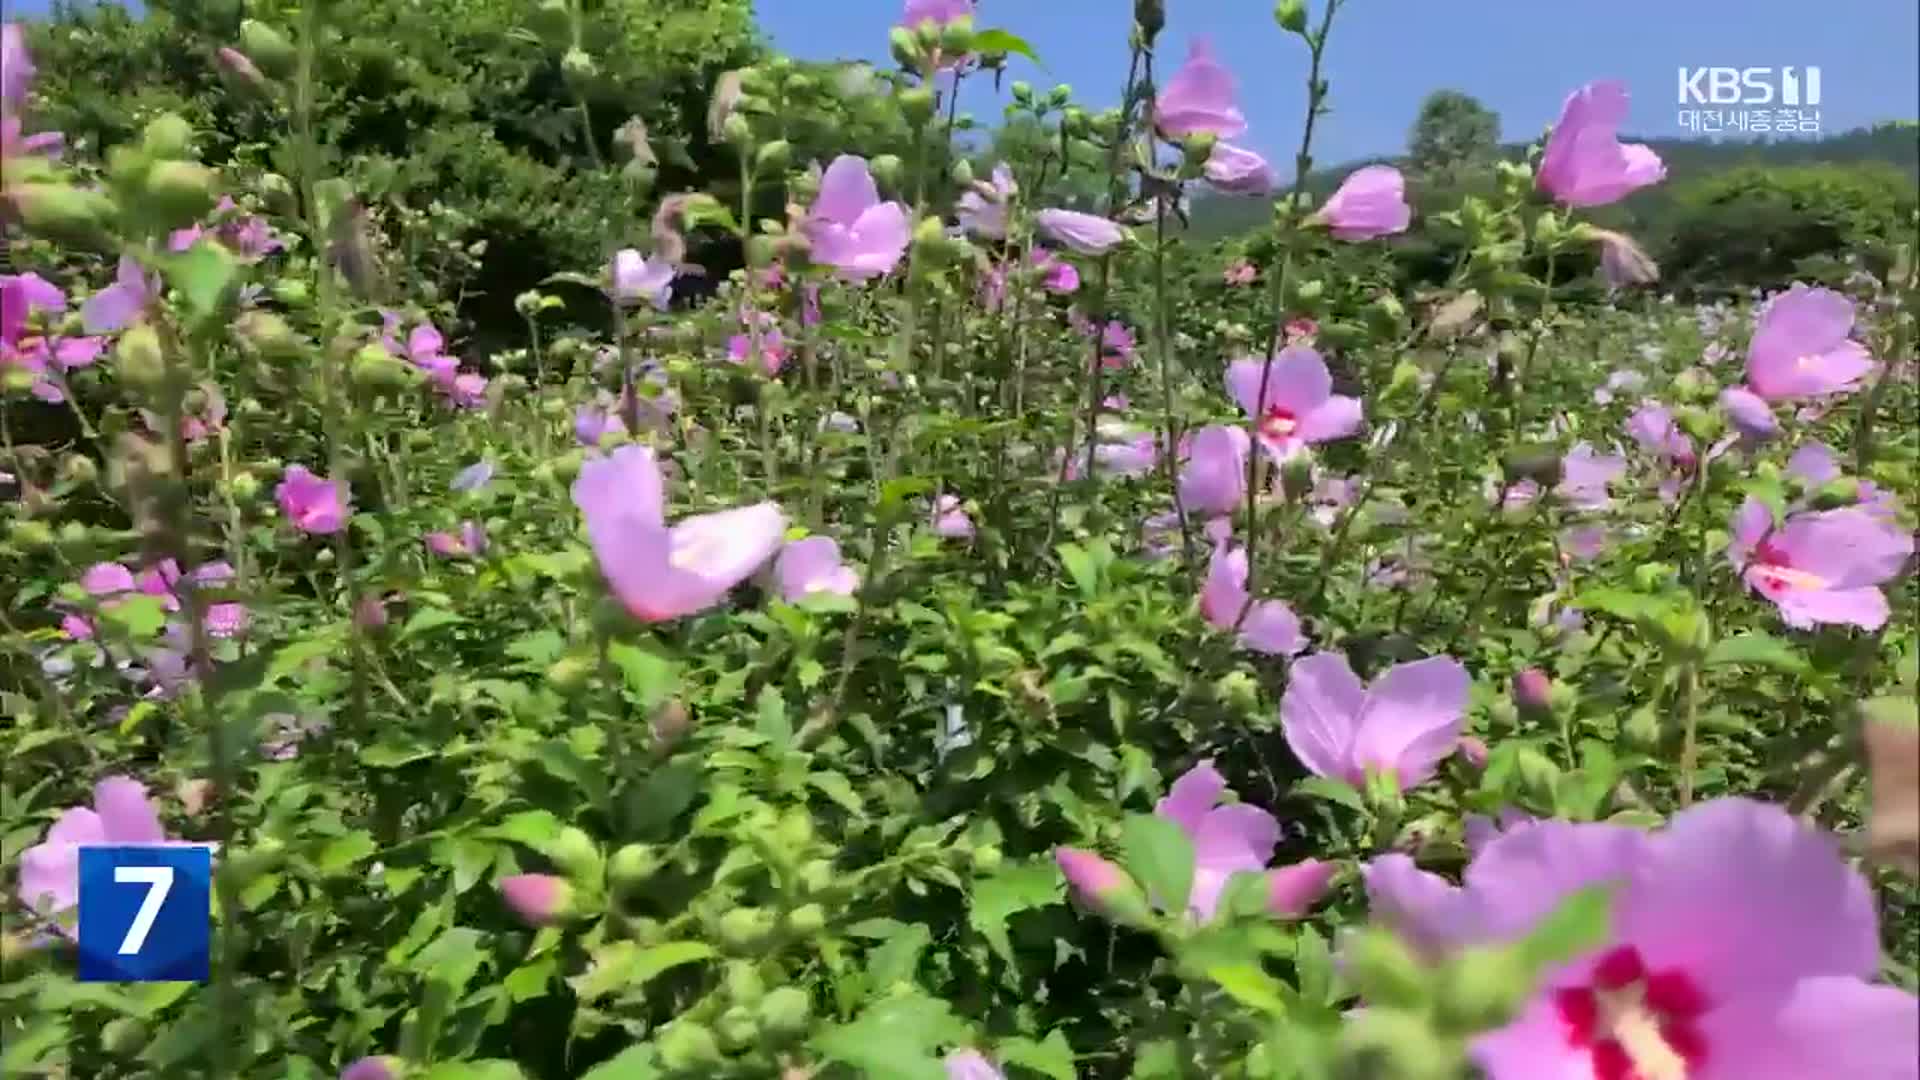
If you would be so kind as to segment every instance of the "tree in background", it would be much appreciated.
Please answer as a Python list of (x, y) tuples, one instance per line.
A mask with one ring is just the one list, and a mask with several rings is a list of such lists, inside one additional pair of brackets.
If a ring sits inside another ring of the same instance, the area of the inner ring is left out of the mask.
[(1418, 180), (1435, 187), (1452, 187), (1463, 173), (1482, 171), (1497, 155), (1500, 126), (1498, 115), (1472, 96), (1457, 90), (1443, 89), (1432, 93), (1424, 100), (1409, 136), (1408, 165)]

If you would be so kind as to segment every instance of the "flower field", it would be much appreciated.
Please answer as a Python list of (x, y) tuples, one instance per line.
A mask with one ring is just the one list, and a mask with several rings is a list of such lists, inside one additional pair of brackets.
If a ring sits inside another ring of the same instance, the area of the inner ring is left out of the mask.
[[(68, 1078), (1151, 1080), (1900, 1080), (1920, 1073), (1920, 596), (1914, 554), (1920, 491), (1920, 216), (1826, 272), (1678, 296), (1618, 206), (1671, 181), (1659, 150), (1624, 135), (1625, 83), (1570, 84), (1552, 131), (1435, 204), (1415, 167), (1373, 162), (1315, 189), (1314, 130), (1340, 97), (1324, 74), (1348, 0), (1281, 0), (1261, 29), (1307, 91), (1289, 162), (1253, 150), (1238, 80), (1202, 36), (1177, 49), (1178, 6), (1138, 0), (1110, 110), (1017, 79), (1034, 53), (1011, 14), (959, 0), (908, 0), (887, 37), (893, 67), (811, 65), (770, 51), (718, 72), (746, 5), (475, 4), (443, 50), (488, 76), (445, 80), (401, 5), (312, 0), (6, 24), (0, 67), (7, 273), (0, 277), (0, 631), (0, 1074)], [(105, 857), (134, 847), (211, 878), (106, 940)], [(551, 103), (432, 140), (421, 117), (494, 93), (510, 69)], [(1189, 234), (1206, 199), (1272, 208), (1253, 232), (1212, 243)], [(123, 113), (81, 88), (83, 55), (147, 86)], [(995, 139), (958, 110), (960, 85), (999, 90)], [(619, 92), (687, 103), (663, 118), (613, 111)], [(564, 151), (482, 153), (521, 126)], [(392, 32), (400, 59), (355, 52), (355, 35)], [(1401, 272), (1418, 243), (1442, 255), (1427, 281)], [(378, 125), (406, 123), (419, 139), (401, 154)]]

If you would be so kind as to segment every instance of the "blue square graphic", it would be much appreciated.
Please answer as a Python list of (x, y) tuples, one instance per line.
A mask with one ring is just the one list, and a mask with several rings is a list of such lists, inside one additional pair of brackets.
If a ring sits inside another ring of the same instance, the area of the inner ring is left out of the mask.
[(88, 982), (205, 982), (209, 981), (211, 852), (208, 847), (183, 845), (82, 846), (79, 850), (78, 979)]

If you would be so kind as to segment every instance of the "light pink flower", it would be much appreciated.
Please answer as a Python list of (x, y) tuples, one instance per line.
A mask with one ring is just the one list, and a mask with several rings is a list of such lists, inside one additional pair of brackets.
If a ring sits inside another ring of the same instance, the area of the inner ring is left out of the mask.
[(1610, 504), (1609, 485), (1624, 475), (1627, 464), (1625, 458), (1615, 455), (1600, 455), (1585, 441), (1574, 445), (1562, 459), (1562, 478), (1554, 490), (1571, 508), (1591, 511), (1604, 509)]
[(796, 603), (810, 595), (823, 592), (850, 597), (856, 590), (860, 580), (857, 571), (843, 563), (837, 542), (826, 536), (816, 535), (785, 543), (774, 562), (773, 573), (783, 599)]
[(912, 30), (926, 21), (941, 27), (974, 15), (974, 0), (907, 0), (898, 25)]
[(1874, 631), (1886, 623), (1890, 608), (1879, 586), (1901, 573), (1914, 550), (1914, 538), (1886, 521), (1858, 507), (1794, 514), (1776, 528), (1771, 510), (1757, 498), (1749, 497), (1733, 517), (1728, 556), (1749, 587), (1774, 603), (1789, 626), (1806, 628), (1822, 624), (1844, 624)]
[(1618, 142), (1618, 129), (1628, 116), (1629, 96), (1624, 82), (1600, 81), (1586, 85), (1570, 94), (1547, 142), (1537, 173), (1536, 184), (1564, 206), (1584, 207), (1610, 204), (1639, 189), (1664, 179), (1666, 169), (1656, 153), (1643, 144), (1625, 144)]
[(396, 1080), (403, 1075), (406, 1066), (402, 1059), (388, 1055), (361, 1057), (347, 1066), (340, 1074), (339, 1080)]
[(1225, 780), (1209, 760), (1203, 760), (1175, 781), (1166, 796), (1156, 804), (1155, 814), (1178, 825), (1194, 846), (1195, 857), (1187, 914), (1202, 924), (1214, 918), (1231, 877), (1238, 873), (1266, 874), (1271, 912), (1297, 917), (1322, 895), (1332, 867), (1312, 861), (1268, 873), (1266, 869), (1280, 837), (1279, 824), (1269, 812), (1245, 803), (1218, 804), (1228, 791)]
[(1357, 170), (1346, 177), (1336, 191), (1315, 215), (1314, 220), (1327, 224), (1333, 236), (1341, 240), (1360, 241), (1405, 231), (1411, 220), (1411, 210), (1406, 202), (1404, 177), (1396, 168), (1384, 165), (1370, 165)]
[(1120, 225), (1100, 216), (1062, 209), (1053, 208), (1040, 211), (1035, 215), (1035, 224), (1046, 237), (1078, 253), (1086, 255), (1101, 255), (1122, 242), (1127, 234)]
[(572, 489), (572, 499), (584, 514), (589, 540), (604, 577), (627, 611), (643, 621), (665, 621), (693, 614), (718, 604), (734, 586), (757, 571), (779, 548), (785, 528), (785, 517), (774, 502), (689, 517), (669, 528), (664, 519), (664, 484), (652, 448), (625, 444), (606, 456), (585, 461)]
[(1209, 37), (1197, 36), (1190, 41), (1188, 58), (1167, 81), (1156, 99), (1154, 115), (1156, 128), (1164, 136), (1175, 140), (1194, 133), (1209, 133), (1223, 139), (1235, 138), (1247, 129), (1246, 119), (1235, 103), (1237, 84), (1234, 76), (1215, 58)]
[(959, 497), (951, 494), (943, 494), (935, 502), (931, 521), (933, 530), (937, 535), (952, 539), (971, 539), (974, 535), (974, 525), (965, 510)]
[[(1814, 488), (1843, 477), (1838, 457), (1831, 447), (1817, 441), (1809, 441), (1798, 448), (1789, 459), (1785, 472)], [(1899, 506), (1894, 494), (1869, 480), (1857, 479), (1858, 508), (1889, 525), (1897, 523)]]
[(1001, 163), (993, 169), (990, 181), (974, 183), (971, 189), (962, 194), (956, 206), (956, 218), (962, 229), (976, 236), (989, 239), (1003, 239), (1006, 233), (1011, 202), (1018, 190), (1008, 165)]
[[(1200, 596), (1200, 610), (1206, 622), (1217, 629), (1231, 633), (1249, 599), (1246, 583), (1249, 573), (1246, 549), (1221, 543), (1214, 548), (1207, 578)], [(1294, 656), (1308, 646), (1298, 619), (1287, 605), (1277, 600), (1261, 600), (1253, 603), (1239, 627), (1238, 640), (1243, 647), (1267, 655)]]
[(504, 877), (499, 880), (498, 887), (507, 906), (523, 921), (532, 926), (547, 926), (562, 919), (570, 910), (573, 888), (566, 879), (549, 874), (527, 873)]
[(433, 553), (445, 558), (459, 559), (472, 558), (484, 553), (488, 544), (484, 526), (475, 520), (464, 521), (458, 533), (438, 531), (427, 534), (424, 539), (425, 546)]
[(94, 293), (81, 308), (83, 326), (89, 334), (103, 334), (123, 329), (141, 318), (147, 306), (159, 295), (160, 283), (158, 277), (145, 274), (138, 261), (124, 254), (119, 261), (115, 283)]
[(885, 274), (897, 266), (910, 240), (907, 210), (900, 202), (882, 202), (865, 160), (851, 155), (837, 156), (821, 177), (819, 192), (802, 226), (810, 246), (810, 256), (814, 262), (837, 269), (844, 279), (864, 280)]
[(1284, 737), (1300, 761), (1315, 774), (1357, 786), (1364, 785), (1368, 769), (1388, 773), (1403, 791), (1426, 780), (1455, 747), (1463, 729), (1470, 679), (1463, 665), (1445, 655), (1393, 666), (1367, 686), (1358, 679), (1341, 653), (1315, 653), (1293, 663), (1281, 708)]
[(0, 102), (11, 113), (24, 103), (37, 71), (24, 40), (24, 31), (20, 24), (10, 22), (0, 26)]
[(1006, 1080), (1005, 1074), (980, 1052), (972, 1049), (963, 1049), (950, 1052), (943, 1061), (947, 1080)]
[(92, 808), (78, 807), (67, 809), (48, 831), (44, 840), (20, 855), (19, 898), (31, 907), (49, 913), (63, 912), (79, 904), (78, 860), (80, 846), (115, 844), (161, 844), (167, 839), (143, 784), (126, 776), (113, 776), (100, 781), (95, 788)]
[(1614, 887), (1608, 938), (1602, 947), (1546, 972), (1546, 984), (1511, 1024), (1475, 1040), (1471, 1055), (1489, 1080), (1676, 1078), (1691, 1080), (1805, 1080), (1816, 1076), (1888, 1080), (1913, 1076), (1920, 1053), (1920, 1002), (1904, 991), (1870, 982), (1879, 969), (1879, 939), (1871, 891), (1826, 835), (1770, 805), (1730, 797), (1684, 810), (1656, 834), (1613, 824), (1515, 821), (1480, 846), (1458, 888), (1396, 854), (1376, 859), (1364, 872), (1374, 917), (1431, 953), (1443, 955), (1461, 946), (1511, 942), (1531, 930), (1577, 890), (1600, 884)]
[(1190, 434), (1186, 440), (1185, 464), (1178, 478), (1178, 488), (1183, 507), (1188, 513), (1206, 515), (1228, 514), (1235, 510), (1245, 497), (1247, 462), (1251, 441), (1244, 429), (1236, 426), (1210, 425)]
[(1256, 268), (1250, 263), (1245, 260), (1236, 260), (1233, 264), (1229, 265), (1223, 273), (1222, 278), (1224, 283), (1230, 286), (1242, 286), (1250, 284), (1256, 279), (1257, 273)]
[(666, 310), (671, 300), (671, 288), (676, 272), (672, 263), (664, 259), (648, 261), (637, 249), (627, 248), (616, 252), (610, 264), (609, 277), (611, 294), (616, 301), (629, 305), (645, 300), (658, 310)]
[(1768, 402), (1850, 391), (1874, 364), (1863, 345), (1849, 338), (1855, 319), (1854, 305), (1846, 296), (1832, 290), (1798, 285), (1771, 300), (1758, 316), (1746, 363), (1748, 389)]
[[(1231, 395), (1255, 422), (1255, 436), (1273, 458), (1283, 461), (1296, 456), (1312, 444), (1348, 437), (1359, 431), (1363, 418), (1362, 404), (1357, 398), (1331, 394), (1332, 378), (1321, 356), (1310, 347), (1297, 345), (1284, 348), (1267, 364), (1251, 358), (1233, 361), (1227, 369), (1226, 382)], [(1263, 377), (1266, 385), (1264, 399), (1260, 396)]]
[(1780, 432), (1779, 422), (1766, 400), (1744, 387), (1726, 387), (1718, 396), (1719, 403), (1736, 429), (1750, 442), (1758, 442), (1771, 438)]
[(1655, 282), (1660, 274), (1658, 264), (1630, 237), (1615, 231), (1596, 229), (1594, 233), (1600, 245), (1600, 261), (1602, 273), (1610, 288), (1618, 289)]
[(315, 475), (300, 464), (287, 467), (284, 477), (276, 489), (276, 498), (280, 508), (294, 526), (304, 532), (326, 536), (339, 531), (345, 524), (349, 515), (348, 501), (340, 483)]
[(1091, 852), (1082, 849), (1062, 846), (1054, 850), (1055, 859), (1074, 894), (1082, 903), (1093, 910), (1107, 912), (1112, 899), (1129, 889), (1132, 884), (1125, 872), (1112, 863)]
[(1205, 179), (1217, 190), (1232, 195), (1264, 195), (1269, 193), (1275, 185), (1275, 177), (1269, 162), (1256, 152), (1225, 142), (1220, 142), (1215, 145), (1203, 167)]

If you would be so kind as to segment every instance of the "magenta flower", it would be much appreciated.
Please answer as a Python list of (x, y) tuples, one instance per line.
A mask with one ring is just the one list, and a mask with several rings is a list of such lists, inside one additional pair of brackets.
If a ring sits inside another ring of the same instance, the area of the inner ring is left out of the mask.
[(1748, 353), (1746, 368), (1748, 389), (1768, 402), (1850, 391), (1874, 364), (1865, 347), (1849, 338), (1855, 319), (1854, 305), (1846, 296), (1832, 290), (1798, 285), (1771, 300), (1760, 313)]
[(1605, 823), (1513, 822), (1475, 853), (1461, 888), (1417, 869), (1406, 855), (1383, 856), (1366, 868), (1366, 886), (1376, 916), (1436, 954), (1467, 944), (1507, 942), (1529, 931), (1575, 891), (1591, 885), (1615, 885), (1609, 940), (1601, 948), (1555, 970), (1515, 1021), (1474, 1041), (1471, 1055), (1490, 1080), (1680, 1078), (1691, 1080), (1799, 1080), (1810, 1077), (1909, 1078), (1920, 1055), (1920, 1002), (1904, 991), (1870, 983), (1879, 968), (1880, 947), (1871, 891), (1827, 836), (1773, 806), (1731, 797), (1684, 810), (1657, 834)]
[(1250, 284), (1256, 279), (1257, 273), (1256, 268), (1250, 263), (1243, 259), (1236, 261), (1225, 269), (1222, 276), (1223, 282), (1230, 286), (1242, 286)]
[(1625, 458), (1615, 455), (1600, 455), (1585, 441), (1574, 445), (1562, 459), (1562, 478), (1554, 490), (1571, 508), (1590, 511), (1603, 510), (1610, 504), (1609, 485), (1624, 475), (1627, 464)]
[(564, 918), (571, 910), (573, 887), (566, 879), (552, 875), (528, 873), (503, 877), (497, 883), (503, 899), (516, 916), (529, 925), (537, 927), (550, 925)]
[(1100, 360), (1102, 367), (1111, 370), (1124, 368), (1134, 355), (1136, 344), (1134, 337), (1124, 323), (1117, 320), (1110, 320), (1101, 331), (1100, 350)]
[(1035, 216), (1035, 224), (1047, 238), (1083, 255), (1101, 255), (1122, 242), (1126, 236), (1125, 229), (1105, 217), (1068, 210), (1054, 208), (1039, 211)]
[[(1332, 378), (1319, 354), (1308, 346), (1296, 345), (1284, 348), (1266, 365), (1252, 358), (1233, 361), (1225, 372), (1229, 392), (1254, 422), (1255, 436), (1272, 457), (1283, 462), (1303, 452), (1309, 445), (1348, 437), (1359, 431), (1364, 413), (1359, 399), (1331, 394)], [(1263, 378), (1265, 383), (1265, 398), (1260, 397)]]
[(1610, 204), (1641, 188), (1664, 179), (1665, 166), (1655, 152), (1643, 144), (1620, 144), (1617, 131), (1628, 115), (1629, 96), (1624, 82), (1602, 81), (1588, 84), (1569, 95), (1545, 147), (1536, 178), (1537, 186), (1565, 206), (1582, 207)]
[(484, 527), (478, 522), (470, 520), (463, 522), (458, 533), (438, 531), (427, 534), (423, 541), (428, 550), (441, 557), (456, 559), (472, 558), (484, 553), (487, 546), (487, 539)]
[(1235, 78), (1214, 56), (1210, 39), (1197, 35), (1191, 40), (1187, 59), (1168, 80), (1156, 99), (1154, 117), (1156, 129), (1166, 138), (1177, 139), (1196, 133), (1210, 133), (1222, 139), (1232, 139), (1247, 129), (1246, 119), (1235, 103), (1237, 84)]
[(401, 1059), (387, 1054), (360, 1058), (347, 1066), (340, 1074), (339, 1080), (399, 1080), (405, 1070), (405, 1062)]
[(1744, 387), (1727, 387), (1718, 395), (1718, 401), (1733, 425), (1747, 441), (1756, 443), (1771, 438), (1780, 432), (1779, 422), (1766, 400)]
[(942, 27), (966, 18), (971, 18), (974, 13), (974, 0), (907, 0), (898, 25), (913, 30), (923, 23), (931, 22), (937, 27)]
[(989, 239), (1002, 239), (1006, 236), (1011, 201), (1018, 190), (1008, 166), (1003, 163), (995, 166), (989, 182), (975, 182), (971, 189), (962, 194), (956, 206), (956, 218), (962, 228), (973, 235)]
[(100, 781), (95, 787), (92, 807), (71, 807), (51, 826), (42, 842), (22, 852), (20, 859), (19, 898), (35, 910), (54, 915), (77, 906), (79, 897), (78, 862), (80, 846), (114, 844), (161, 844), (167, 839), (143, 784), (126, 776), (113, 776)]
[(1315, 774), (1357, 786), (1364, 785), (1369, 769), (1388, 774), (1403, 791), (1424, 782), (1455, 748), (1463, 729), (1470, 679), (1463, 665), (1449, 657), (1433, 657), (1392, 667), (1367, 686), (1354, 674), (1343, 654), (1317, 652), (1293, 663), (1280, 711), (1285, 739), (1299, 760)]
[(587, 403), (576, 410), (574, 428), (576, 439), (581, 446), (598, 447), (608, 434), (624, 435), (626, 431), (624, 421), (614, 409)]
[(1220, 142), (1215, 145), (1203, 167), (1205, 179), (1217, 190), (1232, 195), (1264, 195), (1269, 193), (1275, 185), (1275, 178), (1272, 168), (1265, 158), (1250, 150), (1225, 142)]
[(980, 1052), (972, 1049), (963, 1049), (950, 1052), (943, 1061), (947, 1080), (1006, 1080), (1005, 1074)]
[(1846, 624), (1874, 631), (1886, 623), (1890, 607), (1878, 585), (1900, 575), (1914, 549), (1914, 538), (1882, 518), (1857, 507), (1794, 514), (1776, 528), (1769, 507), (1750, 496), (1733, 516), (1728, 557), (1749, 587), (1774, 603), (1788, 625), (1801, 629), (1822, 624)]
[(609, 270), (610, 293), (616, 301), (624, 305), (631, 305), (645, 300), (658, 310), (666, 311), (671, 299), (671, 288), (676, 272), (673, 264), (663, 259), (648, 261), (637, 249), (627, 248), (615, 252)]
[(49, 328), (67, 308), (66, 294), (35, 273), (0, 275), (0, 369), (13, 368), (33, 376), (30, 392), (43, 401), (55, 404), (65, 401), (65, 390), (57, 374), (94, 364), (106, 345), (99, 337), (62, 337), (30, 332), (37, 316), (41, 325)]
[(120, 330), (136, 322), (143, 314), (146, 307), (160, 294), (159, 278), (144, 273), (138, 261), (124, 254), (119, 261), (115, 283), (93, 294), (81, 308), (82, 323), (88, 333), (98, 335)]
[(1077, 291), (1080, 285), (1080, 279), (1076, 268), (1069, 262), (1044, 249), (1036, 248), (1029, 253), (1031, 263), (1042, 271), (1041, 284), (1044, 289), (1057, 295), (1066, 295)]
[(890, 272), (899, 262), (910, 240), (907, 209), (898, 202), (882, 202), (865, 160), (848, 154), (835, 158), (821, 177), (819, 192), (802, 226), (814, 262), (836, 268), (843, 279), (864, 280)]
[(1405, 182), (1400, 171), (1388, 165), (1370, 165), (1357, 170), (1347, 176), (1336, 191), (1314, 216), (1313, 220), (1327, 225), (1333, 236), (1341, 240), (1360, 241), (1405, 231), (1411, 220), (1411, 210), (1405, 200)]
[(776, 318), (771, 312), (753, 312), (742, 315), (747, 329), (729, 338), (727, 358), (730, 362), (744, 366), (758, 366), (768, 377), (777, 376), (788, 356), (788, 348)]
[(931, 524), (936, 535), (951, 539), (972, 539), (975, 532), (973, 523), (965, 510), (959, 497), (951, 494), (945, 494), (938, 497), (933, 508)]
[[(1204, 923), (1214, 918), (1229, 881), (1237, 873), (1263, 874), (1281, 835), (1277, 821), (1269, 812), (1244, 803), (1218, 804), (1227, 792), (1226, 781), (1208, 760), (1203, 760), (1176, 780), (1165, 797), (1156, 804), (1155, 814), (1177, 824), (1193, 844), (1195, 859), (1187, 912), (1195, 921)], [(1278, 913), (1303, 913), (1322, 893), (1332, 868), (1312, 861), (1274, 872), (1269, 879), (1270, 907)], [(1311, 888), (1317, 880), (1320, 890)]]
[(287, 467), (284, 477), (276, 489), (276, 499), (281, 510), (299, 530), (312, 534), (327, 535), (337, 532), (345, 525), (349, 512), (348, 500), (341, 484), (316, 475), (300, 464)]
[(773, 573), (783, 599), (795, 603), (814, 593), (827, 593), (850, 597), (859, 586), (859, 573), (842, 563), (838, 543), (829, 537), (817, 535), (785, 543), (774, 562)]
[[(1200, 596), (1200, 612), (1208, 624), (1224, 632), (1232, 632), (1250, 597), (1245, 585), (1249, 574), (1246, 549), (1221, 543), (1214, 548), (1207, 577)], [(1267, 655), (1294, 656), (1308, 645), (1298, 619), (1287, 605), (1277, 600), (1262, 600), (1253, 603), (1239, 627), (1238, 640), (1243, 647)]]
[(1647, 401), (1625, 421), (1625, 430), (1644, 450), (1672, 466), (1691, 468), (1697, 458), (1694, 442), (1678, 427), (1670, 410), (1657, 402)]
[(1186, 441), (1185, 464), (1178, 478), (1178, 489), (1183, 507), (1190, 513), (1206, 515), (1229, 514), (1237, 508), (1245, 496), (1247, 457), (1252, 443), (1244, 429), (1236, 426), (1210, 425), (1190, 434)]
[(4, 104), (10, 112), (25, 102), (29, 90), (37, 72), (24, 40), (24, 31), (18, 23), (7, 23), (0, 27), (0, 104)]
[(775, 503), (765, 502), (749, 507), (692, 516), (669, 528), (664, 519), (664, 483), (652, 449), (628, 444), (584, 463), (572, 489), (572, 499), (584, 514), (590, 545), (612, 590), (630, 613), (644, 621), (664, 621), (700, 612), (719, 603), (734, 586), (757, 571), (780, 547), (786, 518)]

